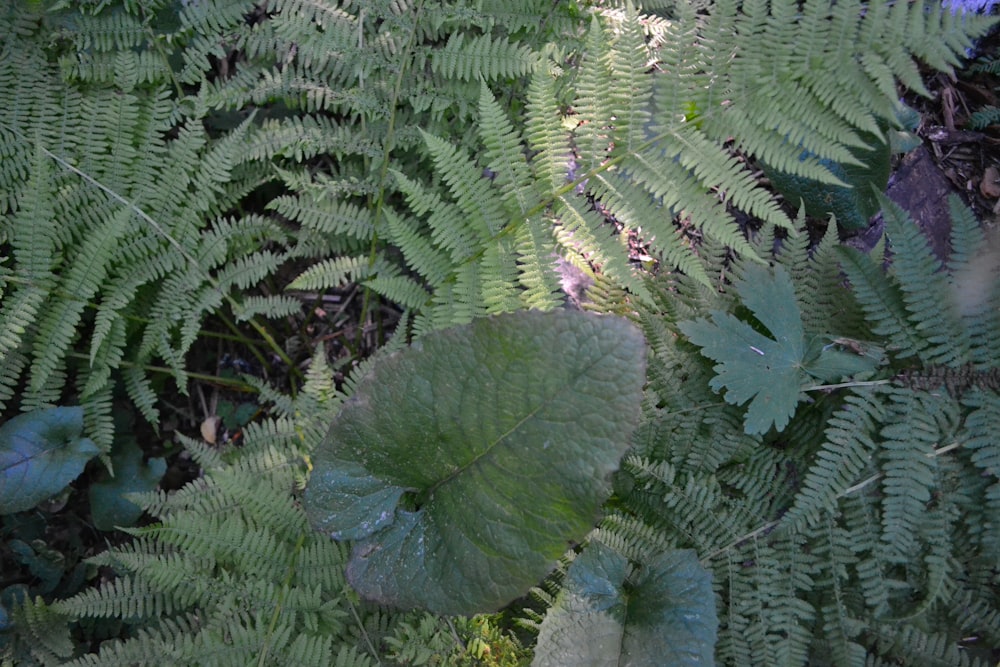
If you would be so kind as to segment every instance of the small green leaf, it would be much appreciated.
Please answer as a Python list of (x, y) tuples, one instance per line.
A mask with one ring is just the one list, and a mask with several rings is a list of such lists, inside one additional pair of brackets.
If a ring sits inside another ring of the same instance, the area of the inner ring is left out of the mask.
[(401, 608), (421, 607), (440, 613), (464, 615), (501, 608), (543, 578), (572, 542), (582, 540), (591, 529), (610, 490), (609, 476), (616, 469), (638, 419), (645, 371), (645, 343), (637, 328), (622, 319), (568, 310), (513, 313), (430, 334), (380, 364), (361, 383), (336, 420), (330, 434), (313, 455), (314, 470), (303, 501), (312, 525), (335, 537), (357, 539), (347, 570), (349, 582), (365, 597)]
[(6, 546), (20, 563), (27, 566), (33, 576), (38, 580), (38, 584), (33, 584), (33, 590), (38, 594), (50, 594), (56, 587), (62, 578), (66, 568), (66, 560), (64, 554), (47, 546), (43, 540), (36, 540), (31, 544), (18, 539), (8, 541)]
[(86, 462), (101, 452), (96, 444), (89, 439), (81, 436), (83, 429), (83, 409), (79, 407), (56, 407), (23, 414), (9, 420), (0, 427), (0, 515), (27, 510), (62, 490), (82, 472)]
[(711, 321), (703, 319), (679, 323), (680, 330), (695, 344), (702, 347), (702, 354), (720, 363), (713, 368), (717, 374), (709, 384), (717, 391), (726, 388), (725, 401), (740, 405), (751, 399), (745, 422), (745, 431), (749, 434), (767, 433), (772, 424), (780, 431), (786, 426), (799, 400), (803, 375), (802, 370), (805, 345), (800, 313), (789, 276), (780, 265), (773, 273), (766, 267), (749, 263), (734, 287), (742, 301), (772, 336), (768, 337), (734, 316), (720, 311), (711, 311)]
[(668, 552), (630, 574), (626, 558), (600, 542), (592, 541), (568, 569), (563, 589), (542, 623), (537, 642), (533, 667), (562, 667), (568, 665), (611, 665), (643, 667), (648, 665), (701, 666), (712, 665), (718, 625), (710, 573), (700, 565), (694, 550), (677, 550)]
[(89, 493), (93, 523), (100, 530), (109, 531), (119, 527), (133, 526), (142, 514), (143, 510), (127, 498), (127, 494), (145, 492), (156, 488), (166, 471), (166, 460), (161, 458), (153, 458), (144, 463), (142, 450), (131, 436), (118, 439), (112, 451), (111, 459), (114, 476), (110, 479), (92, 484)]
[(808, 349), (804, 366), (805, 371), (818, 382), (832, 382), (844, 377), (872, 371), (878, 364), (883, 355), (881, 349), (869, 344), (863, 345), (858, 341), (834, 338), (830, 343), (822, 344), (829, 336), (814, 339)]

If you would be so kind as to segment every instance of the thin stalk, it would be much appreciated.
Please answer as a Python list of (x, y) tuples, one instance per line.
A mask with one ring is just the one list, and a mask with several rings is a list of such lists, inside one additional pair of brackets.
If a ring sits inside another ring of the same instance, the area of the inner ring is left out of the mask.
[(834, 384), (814, 385), (803, 389), (803, 391), (813, 391), (830, 390), (844, 388), (877, 386), (889, 384), (893, 381), (888, 379), (883, 380), (861, 381), (852, 381)]
[[(210, 384), (222, 385), (232, 390), (248, 393), (257, 393), (257, 388), (237, 378), (229, 378), (197, 372), (185, 371), (187, 377)], [(141, 364), (125, 360), (119, 361), (119, 367), (138, 368), (148, 372), (173, 376), (175, 371), (169, 367), (147, 364)], [(76, 352), (68, 352), (67, 357), (89, 362), (89, 356)]]
[[(397, 106), (400, 94), (403, 78), (410, 60), (412, 47), (423, 4), (422, 0), (415, 9), (406, 48), (401, 51), (403, 55), (391, 97), (390, 110), (378, 180), (379, 186), (378, 195), (375, 201), (372, 221), (373, 229), (369, 255), (369, 266), (373, 266), (377, 258), (378, 242), (378, 223), (384, 206), (386, 191), (386, 179), (394, 140), (395, 122), (397, 114)], [(364, 322), (371, 307), (372, 289), (363, 286), (362, 305), (359, 321)], [(355, 346), (360, 350), (363, 344), (362, 334), (363, 328), (359, 327)]]
[[(762, 534), (766, 533), (775, 528), (781, 523), (781, 518), (766, 523), (743, 535), (724, 546), (712, 552), (700, 560), (705, 565), (719, 556)], [(834, 499), (839, 499), (857, 492), (884, 477), (884, 473), (877, 473), (864, 480), (845, 489), (836, 495)], [(960, 447), (962, 443), (954, 442), (926, 454), (927, 458), (935, 458), (950, 452)]]

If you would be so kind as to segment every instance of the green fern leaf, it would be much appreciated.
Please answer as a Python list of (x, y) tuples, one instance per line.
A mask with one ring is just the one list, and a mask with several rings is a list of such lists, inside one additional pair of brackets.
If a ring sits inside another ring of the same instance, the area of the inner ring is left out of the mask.
[(861, 474), (868, 466), (876, 447), (877, 434), (876, 427), (884, 418), (885, 412), (881, 401), (875, 395), (851, 394), (845, 398), (843, 407), (828, 421), (823, 447), (816, 453), (815, 459), (803, 483), (803, 490), (797, 496), (793, 505), (783, 519), (784, 524), (796, 526), (804, 522), (816, 523), (820, 521), (823, 511), (832, 510), (838, 497), (856, 482)]
[(486, 150), (485, 158), (491, 172), (494, 184), (498, 186), (510, 212), (524, 215), (535, 205), (534, 192), (531, 186), (532, 179), (522, 147), (522, 140), (487, 86), (482, 81), (479, 106), (479, 133)]
[(532, 162), (539, 186), (544, 191), (537, 194), (543, 195), (564, 185), (567, 180), (571, 152), (568, 135), (560, 125), (561, 116), (556, 97), (554, 77), (548, 72), (541, 69), (533, 76), (527, 95), (527, 114), (525, 133), (528, 145), (536, 154)]
[(957, 360), (967, 358), (970, 344), (965, 329), (960, 324), (954, 301), (949, 298), (948, 278), (941, 270), (941, 263), (934, 256), (925, 237), (906, 212), (893, 202), (883, 197), (882, 204), (890, 246), (894, 254), (891, 273), (900, 287), (904, 303), (914, 330), (926, 341), (926, 347), (921, 353), (921, 359), (930, 364), (956, 364)]
[(292, 290), (306, 290), (325, 289), (331, 287), (342, 286), (350, 282), (365, 278), (373, 272), (367, 257), (363, 256), (355, 257), (341, 257), (325, 261), (312, 267), (301, 274), (286, 287)]
[(433, 71), (446, 77), (470, 81), (481, 79), (488, 81), (504, 78), (512, 78), (529, 74), (536, 68), (539, 58), (530, 48), (523, 44), (511, 44), (506, 37), (496, 38), (486, 34), (466, 40), (465, 33), (453, 33), (446, 44), (441, 48), (434, 51), (430, 60)]
[(123, 209), (96, 228), (80, 246), (79, 254), (67, 270), (61, 288), (66, 297), (57, 300), (50, 311), (39, 323), (38, 335), (47, 342), (45, 349), (40, 351), (32, 365), (29, 391), (38, 392), (48, 377), (62, 361), (61, 357), (69, 348), (85, 306), (99, 290), (110, 269), (109, 265), (118, 240), (128, 227), (132, 212), (127, 209)]
[(929, 344), (912, 329), (901, 291), (897, 284), (888, 280), (880, 267), (868, 257), (854, 249), (842, 246), (838, 250), (854, 294), (864, 312), (872, 332), (888, 341), (893, 349), (900, 357), (915, 356), (919, 357)]
[(403, 254), (408, 266), (419, 274), (432, 286), (440, 285), (450, 274), (452, 267), (448, 256), (429, 242), (425, 236), (419, 233), (419, 224), (411, 218), (402, 216), (389, 208), (384, 208), (382, 214), (387, 226), (388, 237), (400, 250)]

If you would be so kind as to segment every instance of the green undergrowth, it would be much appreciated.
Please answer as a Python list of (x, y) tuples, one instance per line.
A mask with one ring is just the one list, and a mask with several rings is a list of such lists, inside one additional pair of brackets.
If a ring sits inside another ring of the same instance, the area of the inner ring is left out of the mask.
[[(871, 254), (837, 246), (834, 223), (819, 244), (746, 164), (838, 189), (844, 179), (831, 165), (870, 172), (865, 150), (900, 133), (897, 86), (927, 95), (917, 62), (947, 72), (993, 21), (920, 2), (519, 2), (162, 0), (68, 3), (41, 1), (0, 5), (0, 348), (0, 660), (2, 664), (353, 665), (695, 664), (768, 665), (995, 665), (1000, 629), (997, 587), (998, 465), (997, 253), (969, 211), (953, 200), (951, 257), (942, 265), (904, 212), (880, 197), (863, 206), (882, 208), (887, 235)], [(208, 386), (226, 396), (197, 419), (185, 404)]]

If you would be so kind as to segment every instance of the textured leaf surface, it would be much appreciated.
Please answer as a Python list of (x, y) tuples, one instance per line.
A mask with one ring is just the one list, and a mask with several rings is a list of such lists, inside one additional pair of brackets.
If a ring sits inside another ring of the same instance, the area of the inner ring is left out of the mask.
[(111, 457), (114, 473), (114, 478), (92, 484), (89, 491), (89, 497), (94, 525), (100, 530), (108, 531), (120, 527), (133, 526), (144, 510), (127, 498), (126, 494), (150, 491), (157, 487), (166, 470), (166, 460), (162, 458), (152, 458), (146, 463), (143, 459), (143, 452), (132, 437), (126, 437), (116, 444)]
[(720, 363), (714, 367), (717, 374), (710, 383), (714, 390), (726, 389), (725, 398), (728, 403), (741, 404), (751, 401), (746, 414), (745, 431), (749, 434), (765, 433), (773, 424), (779, 430), (784, 429), (798, 401), (802, 379), (802, 367), (805, 345), (800, 313), (789, 276), (780, 265), (773, 273), (766, 267), (749, 264), (735, 287), (742, 301), (769, 333), (770, 337), (756, 330), (749, 324), (727, 313), (713, 310), (710, 320), (702, 319), (680, 323), (680, 329), (695, 344), (702, 347), (702, 354)]
[(609, 492), (609, 474), (616, 469), (638, 419), (645, 365), (645, 342), (637, 329), (624, 320), (562, 309), (552, 313), (518, 312), (423, 336), (415, 345), (383, 361), (364, 379), (335, 422), (328, 437), (313, 455), (314, 470), (303, 500), (312, 525), (335, 537), (356, 539), (347, 578), (363, 596), (399, 607), (423, 607), (440, 613), (467, 614), (500, 608), (542, 578), (572, 541), (580, 540), (590, 531)]
[[(802, 201), (809, 216), (826, 219), (832, 214), (844, 229), (855, 230), (867, 228), (870, 218), (881, 210), (877, 193), (884, 192), (888, 182), (891, 154), (889, 145), (872, 133), (860, 132), (859, 136), (873, 149), (851, 148), (850, 152), (861, 164), (840, 163), (829, 160), (820, 160), (820, 164), (829, 169), (830, 173), (847, 185), (830, 184), (782, 172), (764, 165), (764, 170), (774, 187), (795, 206)], [(806, 150), (799, 159), (804, 160), (811, 154)]]
[(718, 625), (710, 574), (700, 565), (694, 551), (678, 550), (665, 553), (652, 563), (629, 576), (627, 558), (596, 541), (590, 544), (569, 568), (563, 590), (542, 624), (535, 652), (533, 667), (563, 667), (569, 665), (610, 665), (643, 667), (648, 665), (703, 666), (712, 664)]
[(62, 490), (82, 472), (86, 463), (101, 451), (95, 443), (81, 435), (83, 430), (83, 410), (79, 407), (57, 407), (28, 413), (12, 418), (0, 427), (0, 515), (27, 510)]

